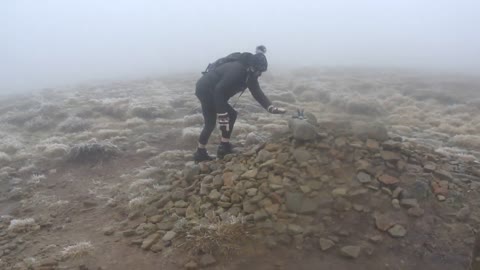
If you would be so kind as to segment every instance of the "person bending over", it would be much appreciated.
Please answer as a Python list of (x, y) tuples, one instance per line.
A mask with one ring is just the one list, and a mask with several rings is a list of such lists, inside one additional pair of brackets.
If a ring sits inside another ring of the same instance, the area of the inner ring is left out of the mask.
[(230, 98), (248, 88), (252, 95), (264, 109), (273, 114), (282, 114), (286, 112), (285, 109), (274, 107), (265, 95), (259, 85), (258, 78), (267, 70), (268, 64), (267, 60), (265, 56), (266, 50), (265, 46), (257, 46), (255, 54), (247, 53), (235, 53), (218, 60), (214, 63), (209, 65), (203, 75), (196, 83), (196, 94), (201, 104), (202, 112), (204, 119), (204, 126), (199, 137), (197, 150), (194, 154), (194, 160), (198, 162), (212, 160), (213, 158), (208, 155), (206, 148), (209, 138), (215, 127), (217, 119), (221, 134), (221, 142), (217, 150), (217, 158), (221, 159), (226, 155), (232, 153), (232, 146), (230, 143), (230, 139), (235, 122), (238, 114), (228, 102)]

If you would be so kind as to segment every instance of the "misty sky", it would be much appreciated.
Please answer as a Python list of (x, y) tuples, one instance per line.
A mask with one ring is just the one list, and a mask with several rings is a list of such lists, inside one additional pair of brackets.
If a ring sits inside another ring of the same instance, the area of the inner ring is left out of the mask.
[(0, 5), (0, 93), (22, 91), (96, 79), (132, 78), (169, 72), (200, 71), (210, 62), (233, 51), (252, 51), (256, 45), (266, 44), (270, 68), (307, 66), (311, 65), (328, 66), (366, 66), (407, 67), (466, 72), (480, 74), (480, 0), (402, 0), (260, 1), (233, 1), (211, 0), (207, 1), (87, 0), (1, 0)]

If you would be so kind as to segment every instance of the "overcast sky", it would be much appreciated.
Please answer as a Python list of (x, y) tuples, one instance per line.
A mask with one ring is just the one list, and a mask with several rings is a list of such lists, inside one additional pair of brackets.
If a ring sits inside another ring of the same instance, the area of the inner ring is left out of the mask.
[(233, 51), (252, 51), (256, 45), (263, 44), (268, 48), (267, 55), (271, 69), (287, 66), (293, 67), (314, 65), (325, 66), (367, 66), (406, 67), (455, 71), (480, 74), (480, 0), (355, 0), (237, 1), (215, 0), (204, 1), (118, 0), (1, 0), (0, 5), (0, 92), (21, 91), (95, 79), (133, 78), (170, 72), (189, 71), (200, 71), (210, 62)]

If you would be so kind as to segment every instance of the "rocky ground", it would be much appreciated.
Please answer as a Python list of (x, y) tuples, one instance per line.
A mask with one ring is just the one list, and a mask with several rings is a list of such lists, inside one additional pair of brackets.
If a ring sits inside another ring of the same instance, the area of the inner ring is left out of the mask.
[[(286, 116), (268, 115), (246, 94), (236, 105), (240, 120), (233, 131), (238, 153), (216, 161), (194, 164), (190, 160), (202, 122), (198, 103), (192, 94), (196, 76), (179, 76), (129, 82), (83, 85), (59, 90), (49, 89), (27, 96), (4, 97), (0, 102), (1, 122), (0, 160), (0, 267), (7, 269), (324, 269), (477, 269), (480, 247), (475, 238), (480, 220), (478, 193), (480, 189), (480, 109), (478, 96), (479, 82), (471, 78), (392, 71), (328, 70), (298, 70), (292, 73), (263, 76), (261, 85), (274, 103), (290, 110)], [(291, 119), (298, 107), (305, 109), (305, 119)], [(214, 143), (208, 149), (215, 151)]]

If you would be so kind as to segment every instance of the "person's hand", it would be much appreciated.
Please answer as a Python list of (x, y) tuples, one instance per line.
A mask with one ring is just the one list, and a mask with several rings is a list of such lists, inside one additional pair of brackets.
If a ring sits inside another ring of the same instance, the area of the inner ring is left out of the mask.
[(228, 113), (225, 113), (221, 114), (217, 114), (217, 117), (220, 130), (223, 127), (225, 127), (225, 130), (228, 131), (229, 129), (229, 120)]
[(282, 114), (286, 113), (286, 110), (285, 109), (272, 106), (271, 106), (269, 107), (268, 108), (268, 112), (274, 114)]

